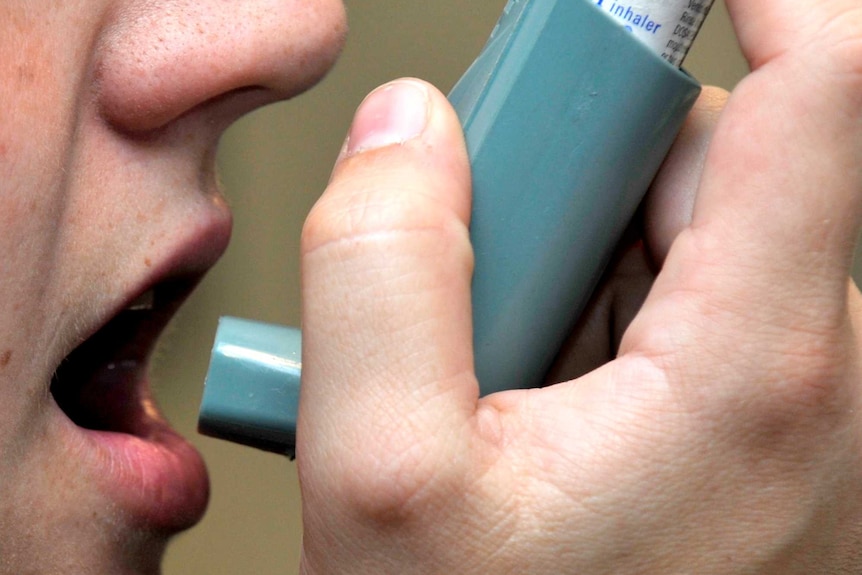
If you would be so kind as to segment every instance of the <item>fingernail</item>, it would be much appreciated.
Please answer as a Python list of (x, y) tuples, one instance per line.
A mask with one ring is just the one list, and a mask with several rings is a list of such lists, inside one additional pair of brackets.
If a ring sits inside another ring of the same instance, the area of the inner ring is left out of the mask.
[(417, 82), (406, 80), (399, 80), (385, 85), (370, 93), (358, 108), (348, 136), (346, 155), (351, 156), (368, 150), (375, 149), (394, 144), (400, 144), (418, 136), (423, 132), (427, 124), (429, 99), (426, 88)]

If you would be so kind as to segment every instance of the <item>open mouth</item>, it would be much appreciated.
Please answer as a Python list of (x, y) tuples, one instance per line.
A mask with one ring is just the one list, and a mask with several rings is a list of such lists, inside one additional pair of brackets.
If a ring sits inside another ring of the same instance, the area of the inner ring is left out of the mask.
[(200, 454), (185, 440), (172, 430), (155, 406), (150, 394), (147, 372), (150, 357), (158, 337), (196, 282), (192, 279), (162, 282), (132, 302), (68, 355), (54, 373), (50, 387), (54, 400), (73, 428), (65, 437), (75, 446), (74, 456), (81, 458), (81, 468), (88, 468), (98, 489), (140, 524), (171, 533), (185, 529), (196, 523), (204, 513), (208, 499), (209, 488), (207, 472)]
[(91, 430), (124, 433), (147, 439), (161, 419), (153, 406), (146, 378), (149, 360), (158, 337), (191, 287), (188, 282), (177, 281), (161, 284), (141, 295), (65, 358), (52, 377), (51, 392), (59, 408), (79, 427)]

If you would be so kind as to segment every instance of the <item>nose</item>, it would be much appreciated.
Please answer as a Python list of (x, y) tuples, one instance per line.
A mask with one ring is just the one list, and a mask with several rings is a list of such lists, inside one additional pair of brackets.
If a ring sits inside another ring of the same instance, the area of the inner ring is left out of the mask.
[(314, 84), (329, 70), (342, 47), (346, 30), (346, 18), (342, 0), (167, 0), (159, 2), (143, 0), (124, 3), (109, 19), (98, 42), (94, 71), (100, 112), (111, 125), (131, 133), (151, 132), (199, 108), (230, 117), (220, 118), (227, 123), (253, 108), (298, 94)]

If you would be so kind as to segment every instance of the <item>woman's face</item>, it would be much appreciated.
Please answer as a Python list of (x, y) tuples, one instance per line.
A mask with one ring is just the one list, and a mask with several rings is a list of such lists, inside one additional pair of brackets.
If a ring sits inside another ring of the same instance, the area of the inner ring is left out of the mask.
[(231, 218), (219, 192), (213, 166), (217, 140), (225, 128), (242, 113), (307, 89), (329, 69), (343, 42), (345, 19), (341, 0), (4, 0), (0, 5), (0, 337), (0, 573), (155, 573), (168, 536), (195, 523), (204, 511), (208, 492), (206, 472), (198, 454), (169, 429), (150, 399), (146, 377), (148, 357), (156, 336), (184, 297), (226, 247)]

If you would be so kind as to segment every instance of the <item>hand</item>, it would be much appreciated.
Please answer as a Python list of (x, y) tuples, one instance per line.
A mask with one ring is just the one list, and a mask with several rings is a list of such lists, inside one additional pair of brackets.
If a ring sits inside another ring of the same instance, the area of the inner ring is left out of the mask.
[[(862, 430), (859, 380), (862, 297), (847, 277), (862, 210), (862, 16), (857, 0), (727, 0), (741, 44), (754, 70), (726, 100), (714, 93), (701, 102), (654, 188), (645, 217), (645, 240), (622, 256), (618, 270), (649, 280), (651, 268), (660, 271), (616, 350), (576, 346), (559, 373), (597, 368), (576, 379), (536, 390), (503, 392), (480, 399), (471, 367), (469, 204), (468, 165), (456, 117), (441, 94), (418, 80), (401, 81), (374, 93), (361, 107), (327, 190), (308, 219), (303, 237), (304, 379), (297, 454), (304, 501), (303, 573), (758, 574), (842, 574), (862, 571)], [(598, 301), (575, 341), (609, 340), (608, 303), (638, 301), (612, 273), (605, 293), (625, 295)]]

